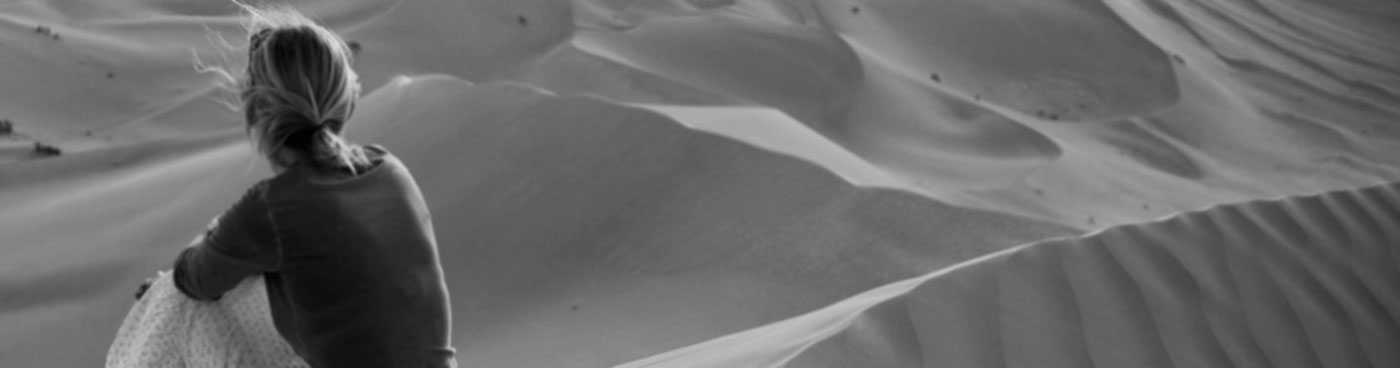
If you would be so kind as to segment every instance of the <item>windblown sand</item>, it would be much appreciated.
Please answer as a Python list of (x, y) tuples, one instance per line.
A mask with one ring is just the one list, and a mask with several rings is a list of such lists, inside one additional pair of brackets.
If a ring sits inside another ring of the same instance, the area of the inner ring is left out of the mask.
[[(1400, 257), (1400, 100), (1400, 3), (1356, 0), (887, 0), (583, 0), (443, 1), (320, 0), (295, 3), (361, 46), (355, 64), (366, 92), (348, 129), (353, 140), (384, 145), (408, 163), (429, 201), (453, 300), (454, 341), (462, 367), (495, 367), (1372, 366), (1400, 366)], [(0, 367), (99, 366), (139, 282), (169, 265), (188, 239), (254, 182), (271, 174), (250, 149), (231, 96), (212, 74), (195, 72), (193, 60), (241, 67), (240, 54), (220, 50), (220, 39), (243, 46), (237, 8), (226, 1), (0, 0), (0, 118), (12, 122), (14, 132), (0, 131)], [(35, 152), (35, 142), (60, 149), (61, 156)]]

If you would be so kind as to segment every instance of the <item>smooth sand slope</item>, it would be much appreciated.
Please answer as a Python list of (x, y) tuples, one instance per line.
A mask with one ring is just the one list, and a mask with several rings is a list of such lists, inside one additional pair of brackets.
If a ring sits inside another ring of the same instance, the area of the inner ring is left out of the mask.
[[(631, 355), (687, 344), (773, 318), (812, 309), (858, 291), (1031, 239), (1069, 233), (1069, 229), (1013, 216), (951, 206), (903, 192), (857, 188), (815, 165), (688, 129), (659, 114), (619, 106), (592, 98), (556, 98), (522, 86), (472, 87), (461, 81), (441, 77), (398, 81), (367, 99), (365, 120), (387, 123), (354, 127), (351, 135), (397, 148), (433, 199), (433, 213), (452, 281), (457, 338), (462, 364), (488, 366), (606, 365)], [(939, 246), (929, 246), (925, 240), (939, 237)]]
[(1400, 183), (1377, 187), (1215, 207), (1145, 224), (1113, 227), (1088, 236), (1040, 242), (1000, 252), (924, 276), (883, 286), (804, 315), (620, 366), (625, 367), (1315, 367), (1394, 367), (1400, 362), (1400, 289), (1395, 288), (1400, 270)]
[[(466, 367), (610, 366), (640, 359), (815, 311), (841, 322), (807, 324), (800, 337), (736, 350), (735, 364), (764, 365), (798, 351), (802, 366), (843, 366), (842, 354), (893, 359), (868, 365), (915, 366), (923, 337), (934, 326), (904, 317), (903, 300), (932, 284), (901, 281), (1016, 245), (1230, 203), (1376, 185), (1400, 180), (1400, 21), (1400, 6), (1388, 2), (1301, 0), (1268, 1), (1194, 0), (703, 1), (695, 0), (310, 0), (293, 2), (361, 46), (356, 62), (366, 93), (349, 128), (352, 139), (385, 145), (410, 164), (431, 205), (454, 299), (455, 341)], [(241, 55), (220, 49), (221, 41), (243, 46), (235, 7), (226, 1), (0, 0), (0, 119), (12, 120), (16, 133), (0, 135), (0, 367), (92, 366), (98, 364), (141, 279), (167, 266), (186, 241), (251, 183), (270, 174), (252, 155), (217, 75), (196, 72), (194, 59), (239, 69)], [(1103, 318), (1175, 304), (1153, 300)], [(34, 153), (36, 140), (63, 150), (58, 158)], [(1148, 290), (1181, 288), (1172, 277)], [(831, 304), (860, 293), (868, 302)], [(1312, 290), (1288, 283), (1280, 293)]]

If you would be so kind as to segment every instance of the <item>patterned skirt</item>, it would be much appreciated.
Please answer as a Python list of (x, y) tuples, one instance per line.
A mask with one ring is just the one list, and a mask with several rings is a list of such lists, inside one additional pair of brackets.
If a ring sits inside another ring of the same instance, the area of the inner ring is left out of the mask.
[(189, 368), (212, 367), (309, 367), (276, 332), (272, 320), (262, 276), (248, 278), (228, 292), (218, 301), (196, 301), (185, 296), (174, 286), (172, 272), (160, 273), (141, 299), (130, 310), (107, 354), (106, 368), (185, 367)]

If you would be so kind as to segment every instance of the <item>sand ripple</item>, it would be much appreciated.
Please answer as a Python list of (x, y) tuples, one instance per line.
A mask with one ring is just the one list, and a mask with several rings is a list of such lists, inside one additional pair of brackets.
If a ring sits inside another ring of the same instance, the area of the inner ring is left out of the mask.
[(1400, 293), (1396, 287), (1400, 273), (1400, 183), (1362, 189), (1221, 206), (1145, 224), (1115, 227), (1083, 237), (1044, 241), (1005, 251), (928, 275), (878, 288), (809, 314), (624, 365), (619, 367), (754, 367), (855, 366), (1220, 367), (1392, 367), (1400, 363)]

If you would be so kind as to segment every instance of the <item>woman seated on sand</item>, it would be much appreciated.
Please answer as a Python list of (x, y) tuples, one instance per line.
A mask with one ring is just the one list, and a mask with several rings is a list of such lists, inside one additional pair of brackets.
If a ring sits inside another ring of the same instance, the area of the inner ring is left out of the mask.
[(174, 284), (184, 295), (197, 300), (217, 300), (246, 278), (263, 275), (272, 318), (279, 335), (312, 367), (455, 367), (451, 336), (449, 301), (427, 207), (412, 176), (400, 161), (381, 146), (356, 146), (339, 135), (352, 113), (360, 90), (348, 46), (337, 34), (291, 10), (245, 8), (253, 15), (246, 73), (239, 87), (250, 139), (276, 174), (252, 186), (197, 243), (181, 252), (174, 266)]

